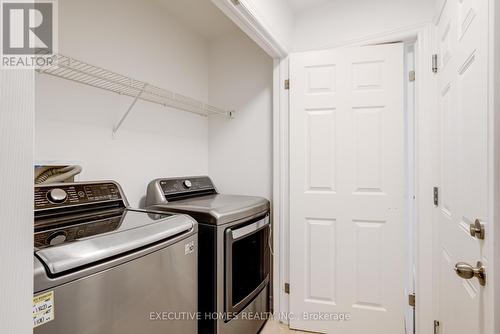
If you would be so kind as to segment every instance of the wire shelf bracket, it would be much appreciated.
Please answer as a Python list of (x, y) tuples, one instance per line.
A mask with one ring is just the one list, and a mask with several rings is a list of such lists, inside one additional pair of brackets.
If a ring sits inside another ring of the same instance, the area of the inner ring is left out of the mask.
[(117, 132), (136, 104), (138, 100), (146, 101), (164, 106), (173, 108), (196, 114), (203, 116), (216, 115), (230, 118), (234, 118), (235, 114), (235, 110), (228, 110), (213, 106), (193, 98), (182, 95), (118, 73), (104, 69), (62, 54), (57, 54), (51, 65), (37, 69), (37, 73), (45, 74), (83, 84), (133, 98), (132, 102), (120, 120), (113, 129), (113, 137), (116, 137)]
[(113, 138), (116, 138), (116, 133), (117, 135), (118, 130), (121, 126), (131, 111), (142, 94), (147, 86), (147, 84), (145, 84), (143, 88), (137, 95), (134, 99), (131, 104), (126, 111), (120, 120), (114, 128), (112, 134)]

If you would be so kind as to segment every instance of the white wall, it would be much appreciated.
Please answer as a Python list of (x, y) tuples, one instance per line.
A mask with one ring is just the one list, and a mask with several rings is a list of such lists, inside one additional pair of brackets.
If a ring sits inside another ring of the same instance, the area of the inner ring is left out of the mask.
[(302, 51), (333, 47), (343, 43), (373, 35), (392, 31), (431, 21), (433, 17), (436, 0), (358, 0), (354, 1), (331, 1), (324, 5), (312, 8), (296, 15), (293, 34), (292, 51)]
[(270, 199), (272, 192), (272, 102), (273, 66), (272, 59), (247, 37), (240, 33), (215, 41), (210, 45), (209, 58), (209, 95), (210, 103), (217, 104), (224, 103), (238, 111), (236, 117), (232, 120), (214, 117), (209, 120), (209, 172), (221, 192), (262, 196)]
[[(152, 179), (158, 177), (204, 174), (208, 173), (208, 118), (139, 101), (119, 131), (117, 139), (113, 140), (110, 133), (133, 99), (49, 76), (36, 76), (36, 120), (35, 157), (36, 161), (55, 160), (81, 161), (83, 168), (80, 180), (103, 179), (115, 179), (123, 186), (132, 206), (140, 206), (148, 182)], [(154, 2), (129, 0), (65, 0), (59, 2), (60, 52), (88, 62), (202, 100), (208, 100), (208, 50), (206, 41), (185, 28)]]

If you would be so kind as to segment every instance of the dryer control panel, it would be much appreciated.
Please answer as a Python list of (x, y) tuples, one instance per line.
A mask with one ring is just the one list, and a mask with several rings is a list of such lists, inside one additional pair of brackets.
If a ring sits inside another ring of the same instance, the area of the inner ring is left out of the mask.
[(206, 176), (200, 176), (196, 177), (177, 178), (169, 179), (162, 179), (158, 181), (164, 195), (167, 200), (173, 200), (182, 197), (182, 198), (189, 197), (192, 195), (200, 196), (200, 194), (216, 194), (217, 192), (210, 178)]

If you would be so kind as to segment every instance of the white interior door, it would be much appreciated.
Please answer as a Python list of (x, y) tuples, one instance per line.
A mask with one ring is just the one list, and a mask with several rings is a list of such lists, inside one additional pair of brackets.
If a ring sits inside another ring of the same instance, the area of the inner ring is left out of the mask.
[[(404, 49), (402, 44), (385, 45), (292, 54), (290, 66), (290, 225), (290, 294), (291, 328), (318, 332), (346, 334), (400, 334), (405, 332), (405, 306), (407, 302), (404, 292), (407, 275), (407, 238), (404, 220), (404, 127), (403, 87)], [(350, 314), (350, 321), (337, 321), (334, 314)]]
[[(488, 333), (485, 320), (489, 300), (487, 288), (482, 286), (477, 278), (462, 279), (454, 271), (455, 263), (463, 261), (475, 267), (479, 260), (487, 267), (488, 261), (487, 253), (490, 236), (487, 231), (488, 217), (488, 89), (487, 61), (488, 55), (488, 33), (487, 0), (447, 0), (437, 30), (440, 67), (438, 78), (440, 116), (441, 196), (439, 205), (436, 235), (437, 239), (434, 256), (437, 275), (435, 279), (437, 307), (436, 318), (439, 322), (439, 334), (475, 334)], [(486, 229), (486, 241), (470, 236), (469, 226), (478, 218)]]

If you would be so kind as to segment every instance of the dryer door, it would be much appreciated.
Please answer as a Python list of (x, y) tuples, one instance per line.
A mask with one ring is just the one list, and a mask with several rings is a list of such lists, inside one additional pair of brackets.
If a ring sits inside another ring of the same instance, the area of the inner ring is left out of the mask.
[(228, 228), (225, 233), (226, 245), (225, 278), (225, 308), (228, 317), (227, 321), (247, 306), (262, 290), (269, 283), (270, 277), (269, 218), (270, 217), (266, 216), (249, 224), (240, 225), (236, 227)]

